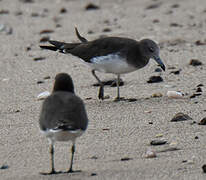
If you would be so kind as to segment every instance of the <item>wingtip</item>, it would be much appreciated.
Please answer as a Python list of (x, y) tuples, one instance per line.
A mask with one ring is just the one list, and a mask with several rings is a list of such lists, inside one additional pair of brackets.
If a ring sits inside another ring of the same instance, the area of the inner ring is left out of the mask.
[(55, 51), (59, 50), (54, 46), (48, 46), (40, 45), (38, 46), (42, 49), (45, 49)]

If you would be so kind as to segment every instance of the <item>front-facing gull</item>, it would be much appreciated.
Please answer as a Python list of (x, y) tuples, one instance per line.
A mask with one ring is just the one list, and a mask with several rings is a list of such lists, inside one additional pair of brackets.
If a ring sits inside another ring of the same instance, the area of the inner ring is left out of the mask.
[(81, 42), (79, 43), (67, 43), (56, 41), (50, 41), (48, 42), (54, 46), (40, 46), (41, 48), (56, 51), (67, 54), (71, 54), (80, 58), (85, 63), (91, 67), (93, 76), (96, 78), (100, 85), (99, 96), (100, 99), (104, 99), (104, 93), (103, 84), (94, 72), (96, 71), (115, 74), (117, 75), (117, 95), (116, 99), (119, 100), (120, 98), (119, 83), (121, 74), (129, 73), (144, 67), (146, 66), (151, 58), (155, 60), (163, 70), (165, 70), (165, 66), (159, 56), (159, 48), (157, 44), (153, 41), (149, 39), (145, 39), (138, 41), (132, 39), (119, 37), (106, 37), (98, 39), (91, 41), (89, 41), (80, 35), (76, 29), (77, 36)]
[(75, 95), (74, 90), (73, 82), (71, 78), (67, 73), (61, 73), (56, 75), (52, 94), (46, 98), (42, 105), (39, 121), (40, 129), (43, 133), (49, 140), (50, 144), (51, 162), (51, 172), (42, 174), (55, 174), (56, 172), (54, 168), (54, 145), (55, 141), (72, 141), (72, 146), (71, 150), (72, 154), (70, 166), (67, 172), (69, 173), (74, 172), (72, 168), (75, 149), (75, 142), (76, 138), (82, 135), (85, 131), (87, 127), (88, 121), (87, 115), (83, 101), (79, 97)]

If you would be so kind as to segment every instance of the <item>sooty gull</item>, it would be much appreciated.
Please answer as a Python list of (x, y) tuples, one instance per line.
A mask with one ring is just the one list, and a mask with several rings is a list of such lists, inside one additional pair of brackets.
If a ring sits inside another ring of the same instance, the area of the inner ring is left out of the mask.
[(68, 74), (64, 73), (60, 73), (56, 75), (52, 94), (46, 98), (42, 105), (39, 121), (40, 129), (43, 133), (49, 140), (50, 144), (51, 162), (51, 168), (52, 166), (51, 172), (47, 173), (41, 173), (44, 174), (53, 174), (57, 173), (54, 168), (54, 145), (55, 141), (72, 141), (72, 146), (71, 151), (72, 153), (70, 167), (67, 173), (73, 172), (72, 168), (75, 149), (75, 142), (76, 138), (82, 135), (85, 131), (87, 127), (88, 121), (87, 115), (83, 101), (79, 97), (75, 95), (74, 90), (73, 82), (71, 78)]
[(145, 39), (138, 41), (132, 39), (119, 37), (106, 37), (90, 41), (80, 35), (76, 27), (75, 29), (77, 37), (82, 42), (78, 43), (67, 43), (56, 41), (51, 40), (48, 42), (54, 46), (40, 46), (41, 48), (56, 51), (67, 54), (71, 54), (80, 58), (85, 63), (91, 67), (93, 76), (94, 76), (100, 85), (99, 96), (98, 94), (99, 99), (104, 99), (104, 93), (103, 84), (94, 72), (96, 71), (115, 74), (117, 75), (117, 95), (116, 99), (120, 101), (120, 94), (119, 87), (120, 75), (122, 74), (129, 73), (144, 67), (148, 64), (150, 58), (154, 59), (165, 72), (165, 66), (159, 56), (159, 48), (157, 44), (153, 41), (149, 39)]

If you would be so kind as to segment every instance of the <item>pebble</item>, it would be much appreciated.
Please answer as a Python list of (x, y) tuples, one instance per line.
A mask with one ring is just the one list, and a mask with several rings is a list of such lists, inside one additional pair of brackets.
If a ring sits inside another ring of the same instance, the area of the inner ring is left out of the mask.
[(93, 156), (90, 158), (95, 160), (99, 158), (96, 156)]
[(111, 29), (109, 28), (105, 28), (104, 27), (103, 32), (111, 32)]
[(181, 5), (177, 4), (174, 4), (170, 7), (175, 8), (177, 8)]
[(152, 9), (154, 9), (160, 7), (160, 5), (163, 3), (159, 2), (158, 3), (152, 4), (147, 6), (146, 8), (147, 10)]
[(48, 36), (43, 36), (40, 40), (39, 42), (43, 43), (44, 42), (48, 42), (50, 39), (50, 37)]
[(2, 165), (0, 168), (0, 170), (4, 170), (9, 168), (9, 166), (7, 165)]
[(91, 34), (95, 33), (91, 30), (90, 30), (86, 33)]
[(157, 68), (156, 67), (155, 72), (162, 72), (162, 69), (161, 68)]
[(59, 28), (63, 26), (60, 24), (56, 24), (56, 28)]
[(186, 114), (185, 114), (181, 112), (178, 113), (172, 118), (171, 122), (177, 122), (181, 121), (192, 120), (192, 118)]
[(65, 8), (61, 8), (60, 11), (61, 14), (66, 13), (67, 13), (67, 9)]
[(183, 26), (177, 23), (170, 23), (170, 27), (181, 27)]
[(158, 23), (161, 22), (157, 19), (154, 19), (153, 22), (154, 23)]
[(47, 58), (43, 57), (37, 57), (32, 60), (37, 61), (45, 60)]
[(37, 100), (42, 100), (47, 98), (50, 94), (50, 92), (46, 91), (45, 91), (41, 93), (37, 96)]
[(91, 100), (93, 98), (91, 97), (86, 97), (85, 100)]
[(100, 9), (100, 7), (92, 3), (90, 3), (86, 5), (85, 10), (96, 10)]
[(168, 97), (171, 98), (180, 99), (184, 97), (183, 93), (176, 91), (168, 91), (167, 94)]
[(197, 97), (195, 96), (200, 96), (202, 94), (200, 93), (195, 93), (189, 97), (192, 98), (190, 99)]
[(202, 84), (198, 84), (197, 87), (203, 87), (205, 85)]
[(32, 12), (31, 15), (31, 17), (36, 17), (40, 16), (39, 13), (35, 12)]
[(160, 76), (151, 76), (147, 82), (148, 83), (158, 83), (163, 81), (162, 77)]
[(195, 43), (197, 46), (206, 45), (206, 42), (202, 42), (201, 40), (197, 40)]
[(33, 0), (19, 0), (20, 2), (27, 3), (33, 3), (35, 1)]
[(0, 9), (0, 15), (5, 14), (9, 14), (9, 10), (2, 9), (1, 11)]
[(51, 79), (51, 77), (50, 76), (46, 76), (42, 79), (48, 80), (46, 79)]
[(30, 45), (29, 47), (28, 45), (25, 49), (26, 51), (30, 51), (31, 49)]
[(15, 16), (19, 16), (23, 14), (23, 12), (21, 11), (16, 11), (15, 14)]
[(36, 82), (38, 83), (36, 84), (41, 84), (45, 82), (40, 80)]
[(197, 92), (202, 92), (202, 91), (201, 87), (198, 87), (196, 91)]
[(45, 29), (41, 31), (40, 30), (40, 34), (44, 34), (53, 33), (55, 31), (50, 29), (49, 29)]
[(91, 176), (97, 176), (97, 173), (91, 173)]
[(196, 66), (198, 66), (202, 65), (202, 62), (197, 59), (191, 59), (189, 63), (189, 65)]
[(206, 173), (206, 165), (205, 163), (202, 167), (204, 173)]
[(154, 145), (155, 146), (159, 145), (163, 145), (167, 143), (167, 141), (165, 140), (152, 140), (150, 143), (150, 145)]
[(170, 74), (172, 74), (179, 75), (181, 71), (181, 69), (177, 70), (175, 70), (170, 72)]
[(132, 160), (132, 158), (126, 157), (122, 158), (121, 157), (121, 161), (127, 161)]
[(11, 35), (13, 32), (13, 28), (12, 27), (8, 27), (6, 30), (6, 34), (9, 35)]
[(130, 98), (126, 100), (129, 102), (134, 102), (138, 100), (135, 98)]
[(179, 148), (175, 147), (168, 147), (170, 148), (166, 148), (159, 151), (157, 152), (165, 152), (174, 151), (181, 150)]

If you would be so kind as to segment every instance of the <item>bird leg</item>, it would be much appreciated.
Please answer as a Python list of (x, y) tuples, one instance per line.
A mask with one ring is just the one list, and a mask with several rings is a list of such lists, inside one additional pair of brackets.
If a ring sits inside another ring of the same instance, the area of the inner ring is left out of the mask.
[(117, 99), (120, 99), (120, 95), (119, 86), (120, 79), (120, 75), (117, 75), (117, 83), (116, 81), (117, 85)]
[(104, 98), (104, 85), (101, 81), (97, 76), (95, 73), (95, 70), (92, 70), (92, 73), (94, 77), (95, 77), (98, 82), (100, 86), (99, 91), (98, 98), (103, 100)]
[(119, 87), (120, 81), (120, 76), (118, 73), (116, 82), (117, 86), (117, 96), (114, 101), (116, 102), (122, 100), (124, 100), (123, 96), (121, 99), (120, 95), (120, 91)]
[(54, 147), (53, 143), (51, 143), (50, 148), (51, 162), (51, 171), (48, 173), (40, 173), (40, 174), (44, 175), (48, 175), (57, 174), (59, 173), (55, 171), (54, 166)]
[(75, 149), (75, 144), (73, 143), (71, 150), (72, 156), (71, 157), (71, 161), (69, 171), (68, 169), (67, 173), (73, 173), (74, 172), (72, 168), (73, 166), (73, 162)]
[(51, 161), (51, 166), (52, 168), (51, 173), (55, 173), (54, 164), (54, 146), (52, 143), (50, 147)]

